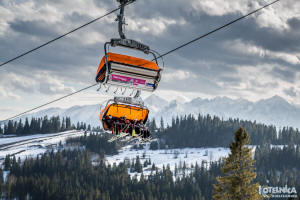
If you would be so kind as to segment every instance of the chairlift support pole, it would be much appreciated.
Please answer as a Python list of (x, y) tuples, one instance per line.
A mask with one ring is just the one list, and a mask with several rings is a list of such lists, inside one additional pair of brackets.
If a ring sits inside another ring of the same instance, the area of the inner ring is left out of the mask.
[(127, 24), (126, 23), (125, 21), (124, 14), (125, 6), (129, 4), (130, 3), (132, 3), (136, 1), (134, 0), (118, 0), (116, 1), (120, 3), (120, 14), (117, 16), (116, 21), (118, 21), (118, 28), (119, 34), (121, 39), (126, 39), (126, 37), (123, 31), (123, 25)]

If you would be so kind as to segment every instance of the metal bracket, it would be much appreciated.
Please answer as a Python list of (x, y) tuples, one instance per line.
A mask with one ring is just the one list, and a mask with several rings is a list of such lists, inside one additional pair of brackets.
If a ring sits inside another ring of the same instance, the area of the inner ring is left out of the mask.
[(114, 102), (119, 103), (124, 103), (133, 105), (137, 105), (144, 106), (144, 103), (142, 99), (138, 99), (131, 97), (114, 97)]
[(100, 82), (99, 87), (97, 90), (98, 91), (100, 91), (101, 87), (101, 83)]
[(118, 39), (115, 38), (111, 39), (110, 43), (112, 47), (120, 46), (137, 50), (144, 52), (145, 54), (149, 54), (150, 48), (149, 46), (137, 41), (130, 39)]
[(142, 91), (138, 90), (137, 91), (134, 97), (132, 98), (136, 99), (140, 96), (141, 92)]

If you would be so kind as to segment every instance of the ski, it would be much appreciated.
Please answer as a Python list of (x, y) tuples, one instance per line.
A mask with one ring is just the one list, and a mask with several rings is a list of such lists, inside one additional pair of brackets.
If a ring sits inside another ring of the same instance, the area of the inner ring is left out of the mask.
[(125, 137), (131, 134), (127, 133), (121, 133), (121, 134), (114, 136), (107, 141), (109, 142), (113, 142), (117, 140)]

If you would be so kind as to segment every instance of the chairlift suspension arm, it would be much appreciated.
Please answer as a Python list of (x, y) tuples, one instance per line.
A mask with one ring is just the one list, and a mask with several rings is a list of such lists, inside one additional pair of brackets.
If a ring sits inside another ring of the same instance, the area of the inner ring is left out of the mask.
[(123, 31), (123, 25), (126, 24), (125, 21), (124, 14), (125, 6), (129, 4), (130, 3), (134, 2), (136, 0), (118, 0), (116, 1), (120, 3), (120, 14), (118, 15), (116, 20), (118, 21), (118, 28), (119, 34), (121, 39), (126, 39), (126, 37)]
[(120, 1), (121, 5), (120, 6), (120, 13), (117, 17), (118, 24), (118, 28), (119, 34), (121, 39), (126, 39), (126, 37), (123, 31), (123, 26), (125, 23), (124, 14), (124, 10), (125, 6), (124, 1)]

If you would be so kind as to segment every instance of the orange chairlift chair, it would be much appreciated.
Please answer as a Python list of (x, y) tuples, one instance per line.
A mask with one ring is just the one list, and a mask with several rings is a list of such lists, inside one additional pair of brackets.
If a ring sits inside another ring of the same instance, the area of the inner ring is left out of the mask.
[(142, 102), (133, 102), (134, 98), (126, 97), (115, 97), (115, 98), (108, 101), (106, 106), (105, 108), (101, 110), (99, 118), (102, 123), (103, 127), (103, 129), (107, 131), (111, 131), (114, 133), (113, 129), (114, 127), (114, 123), (119, 120), (123, 117), (125, 116), (127, 121), (128, 119), (130, 122), (134, 121), (141, 122), (144, 124), (146, 124), (148, 117), (149, 111), (147, 107), (142, 104)]
[[(125, 35), (123, 32), (123, 25), (125, 24), (124, 13), (124, 9), (127, 4), (132, 2), (136, 0), (117, 0), (120, 4), (120, 13), (117, 18), (120, 38), (115, 39), (111, 39), (111, 41), (104, 44), (104, 50), (105, 54), (101, 60), (97, 72), (96, 78), (96, 82), (102, 85), (108, 85), (108, 90), (110, 85), (112, 85), (123, 88), (130, 88), (139, 91), (137, 96), (139, 95), (141, 90), (144, 90), (152, 92), (156, 89), (160, 81), (162, 68), (159, 67), (157, 58), (161, 58), (162, 62), (162, 65), (164, 65), (163, 58), (155, 51), (150, 49), (150, 47), (140, 42), (130, 39), (126, 39)], [(123, 47), (135, 50), (141, 51), (146, 54), (152, 54), (154, 58), (152, 61), (126, 55), (119, 54), (110, 52), (107, 50), (109, 46), (116, 47), (116, 46)]]

